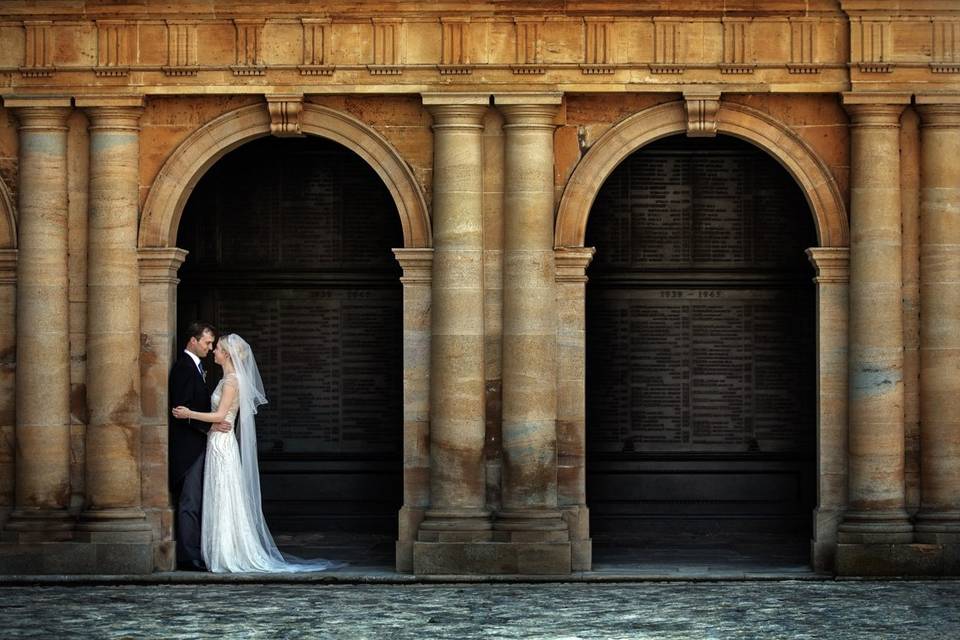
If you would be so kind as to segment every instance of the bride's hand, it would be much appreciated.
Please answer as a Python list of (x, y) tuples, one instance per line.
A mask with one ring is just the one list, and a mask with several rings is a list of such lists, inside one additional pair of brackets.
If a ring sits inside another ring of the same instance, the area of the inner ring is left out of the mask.
[(190, 411), (187, 407), (179, 406), (172, 409), (172, 413), (175, 418), (180, 419), (188, 419)]

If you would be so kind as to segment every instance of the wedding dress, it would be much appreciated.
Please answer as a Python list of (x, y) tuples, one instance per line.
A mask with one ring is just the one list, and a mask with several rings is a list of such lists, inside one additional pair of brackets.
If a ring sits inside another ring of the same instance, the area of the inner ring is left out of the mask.
[(201, 531), (201, 552), (208, 570), (216, 573), (233, 572), (296, 572), (319, 571), (338, 567), (342, 564), (320, 559), (304, 560), (281, 554), (268, 529), (262, 512), (256, 447), (255, 418), (257, 405), (266, 403), (261, 379), (249, 345), (234, 333), (220, 338), (237, 371), (223, 377), (212, 395), (211, 406), (218, 409), (225, 387), (231, 387), (237, 392), (224, 421), (237, 427), (227, 432), (210, 431), (206, 450)]

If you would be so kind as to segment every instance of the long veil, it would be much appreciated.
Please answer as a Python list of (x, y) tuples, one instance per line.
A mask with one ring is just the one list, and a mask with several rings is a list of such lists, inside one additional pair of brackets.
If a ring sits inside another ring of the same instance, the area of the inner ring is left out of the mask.
[(220, 339), (234, 364), (238, 381), (239, 403), (239, 423), (238, 427), (241, 463), (242, 490), (252, 522), (252, 526), (263, 548), (271, 559), (278, 564), (276, 571), (316, 571), (337, 567), (343, 564), (322, 559), (308, 560), (280, 552), (270, 532), (263, 514), (259, 473), (255, 416), (259, 406), (267, 403), (262, 379), (250, 346), (243, 338), (236, 334), (227, 334)]

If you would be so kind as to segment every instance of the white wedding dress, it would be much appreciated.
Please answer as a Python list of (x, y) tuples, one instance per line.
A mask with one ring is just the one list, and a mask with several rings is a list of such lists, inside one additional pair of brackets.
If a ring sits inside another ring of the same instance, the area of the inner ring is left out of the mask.
[[(236, 373), (230, 373), (223, 378), (212, 395), (211, 406), (218, 409), (225, 386), (231, 386), (237, 391), (225, 421), (235, 426), (238, 414), (243, 416), (238, 427), (242, 435), (247, 422), (250, 433), (245, 434), (244, 455), (250, 457), (245, 470), (235, 428), (228, 432), (210, 431), (207, 444), (204, 475), (201, 532), (201, 550), (203, 559), (209, 571), (217, 573), (262, 572), (296, 572), (319, 571), (338, 567), (343, 564), (321, 559), (304, 560), (282, 555), (277, 548), (263, 517), (259, 492), (258, 469), (255, 444), (255, 423), (250, 409), (241, 411), (241, 392), (248, 388)], [(232, 334), (221, 339), (237, 338), (249, 355), (249, 346), (238, 336)], [(255, 364), (250, 353), (248, 364)], [(254, 404), (248, 400), (247, 406)]]

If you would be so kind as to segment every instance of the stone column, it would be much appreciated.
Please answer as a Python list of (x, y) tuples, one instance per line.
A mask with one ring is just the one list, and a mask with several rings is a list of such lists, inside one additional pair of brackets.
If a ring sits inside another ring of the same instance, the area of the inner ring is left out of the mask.
[(917, 541), (935, 543), (960, 543), (960, 167), (956, 158), (960, 145), (960, 97), (954, 97), (953, 103), (937, 104), (940, 98), (917, 96), (918, 108), (921, 117), (920, 284), (920, 413), (921, 435), (921, 509), (917, 518), (916, 533)]
[[(16, 268), (17, 250), (4, 248), (0, 250), (0, 529), (4, 526), (15, 502), (15, 416), (16, 320)], [(0, 216), (4, 203), (0, 202)]]
[(140, 387), (142, 479), (142, 505), (148, 522), (152, 528), (154, 543), (154, 568), (158, 571), (173, 570), (175, 561), (173, 534), (173, 520), (168, 481), (168, 377), (176, 351), (177, 307), (177, 272), (188, 252), (178, 248), (143, 248), (138, 250), (139, 265), (141, 334), (140, 349)]
[(848, 509), (840, 526), (839, 542), (859, 544), (911, 542), (913, 530), (905, 510), (904, 468), (904, 407), (903, 364), (904, 345), (902, 303), (899, 120), (903, 104), (852, 104), (850, 95), (844, 97), (851, 120), (851, 213), (849, 349), (849, 482)]
[(431, 332), (431, 278), (433, 248), (410, 248), (406, 249), (394, 249), (394, 253), (403, 270), (401, 281), (403, 288), (403, 404), (404, 408), (403, 443), (403, 503), (399, 515), (398, 539), (396, 543), (396, 571), (408, 573), (413, 571), (413, 547), (419, 527), (430, 504), (430, 432), (429, 415)]
[(585, 443), (585, 290), (587, 279), (585, 272), (596, 250), (591, 247), (564, 247), (555, 251), (558, 312), (558, 389), (557, 412), (558, 466), (558, 502), (570, 532), (572, 551), (572, 571), (585, 571), (592, 569), (592, 547), (589, 530), (589, 513), (585, 495), (586, 486)]
[[(137, 242), (139, 198), (139, 136), (140, 100), (77, 100), (77, 106), (86, 107), (90, 123), (90, 172), (88, 238), (87, 401), (89, 420), (86, 432), (86, 502), (77, 537), (86, 541), (151, 542), (152, 536), (142, 508), (141, 487), (140, 338), (140, 299)], [(152, 551), (148, 562), (153, 566)]]
[[(554, 164), (553, 139), (559, 95), (495, 96), (496, 103), (505, 117), (505, 150), (503, 334), (503, 418), (502, 422), (503, 462), (502, 508), (495, 526), (498, 540), (541, 542), (569, 542), (569, 532), (558, 508), (557, 439), (557, 333), (556, 274), (554, 248)], [(569, 572), (569, 547), (566, 568)]]
[(849, 249), (845, 247), (817, 247), (808, 249), (806, 253), (816, 270), (817, 302), (817, 503), (814, 515), (811, 555), (814, 569), (821, 572), (832, 572), (834, 568), (838, 526), (847, 502), (848, 378), (848, 358), (847, 343), (849, 300)]
[(15, 542), (66, 540), (70, 538), (73, 521), (67, 510), (70, 498), (70, 415), (67, 196), (67, 118), (70, 112), (70, 99), (5, 99), (5, 106), (14, 110), (19, 121), (19, 234), (17, 274), (16, 469), (15, 509), (6, 527), (5, 538)]
[(484, 409), (483, 281), (482, 120), (489, 104), (486, 95), (453, 95), (424, 95), (422, 99), (434, 118), (433, 243), (430, 372), (430, 507), (417, 535), (421, 542), (469, 542), (489, 539), (491, 524), (485, 504), (484, 457), (485, 416)]

